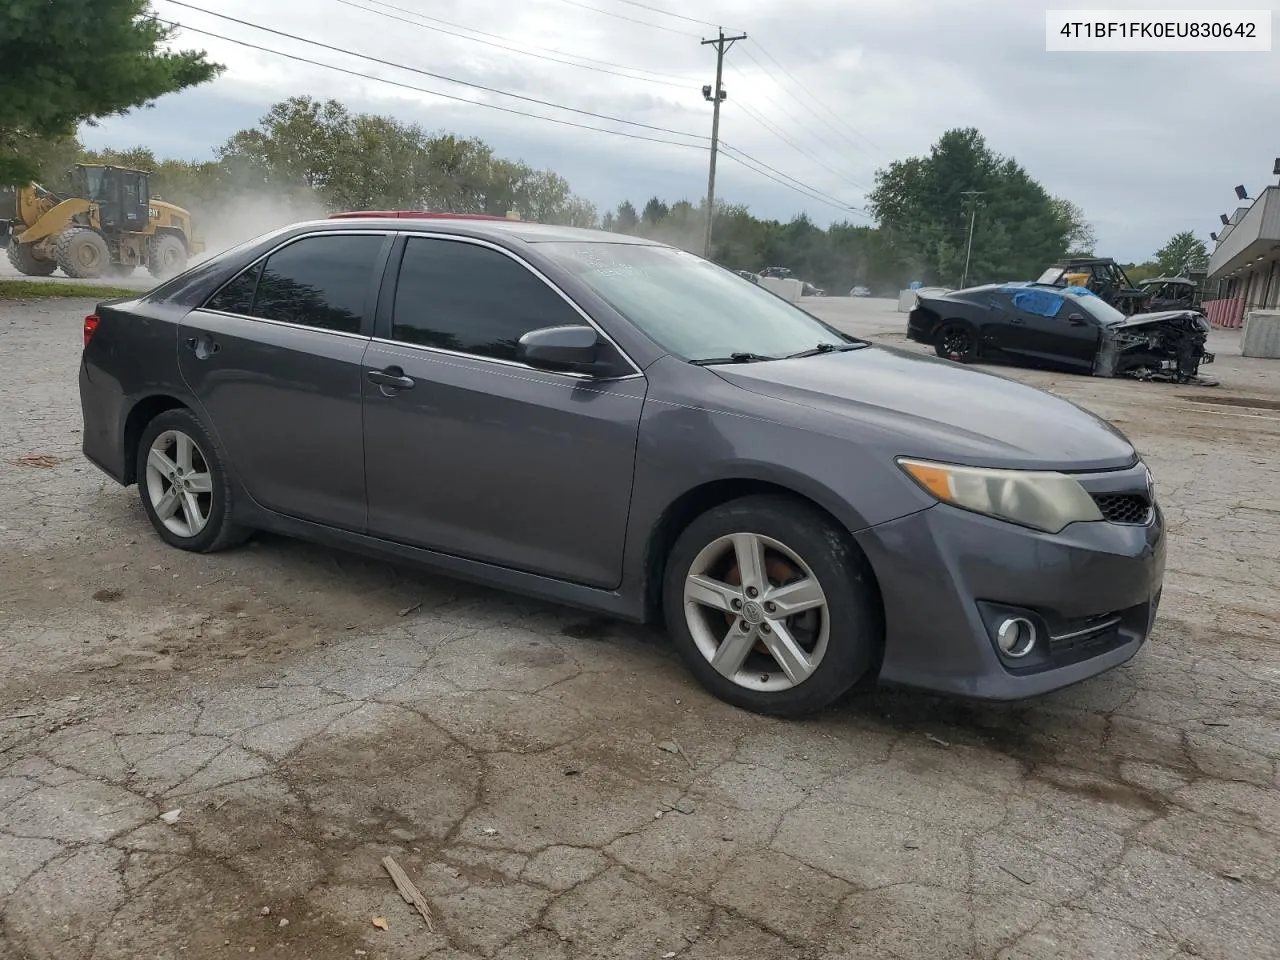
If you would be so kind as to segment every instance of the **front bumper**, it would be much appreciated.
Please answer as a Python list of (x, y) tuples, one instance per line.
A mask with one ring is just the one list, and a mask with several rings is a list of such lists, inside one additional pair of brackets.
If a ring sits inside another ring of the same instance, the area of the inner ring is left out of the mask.
[[(1072, 524), (1057, 535), (1045, 534), (942, 504), (864, 531), (856, 536), (878, 577), (884, 605), (886, 636), (881, 681), (985, 700), (1015, 700), (1038, 695), (1084, 680), (1130, 660), (1147, 639), (1158, 607), (1165, 563), (1163, 519), (1157, 506), (1146, 524), (1098, 522)], [(994, 639), (996, 623), (1006, 615), (1026, 615), (1039, 627), (1041, 648), (1035, 654), (1014, 662), (1001, 656)]]

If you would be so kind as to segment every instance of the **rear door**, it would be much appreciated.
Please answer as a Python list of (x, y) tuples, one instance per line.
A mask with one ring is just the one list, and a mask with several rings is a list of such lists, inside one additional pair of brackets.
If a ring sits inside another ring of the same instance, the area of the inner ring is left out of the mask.
[(178, 350), (181, 375), (198, 401), (247, 493), (262, 506), (286, 515), (358, 531), (365, 528), (366, 510), (362, 434), (362, 359), (370, 340), (378, 286), (392, 237), (387, 232), (360, 231), (347, 233), (325, 232), (294, 239), (243, 271), (181, 322)]
[[(612, 343), (602, 337), (602, 351), (610, 357), (616, 375), (598, 377), (534, 369), (515, 360), (516, 341), (525, 333), (542, 327), (589, 323), (584, 314), (524, 262), (498, 247), (480, 241), (419, 235), (406, 237), (394, 255), (394, 296), (384, 296), (377, 335), (364, 359), (364, 410), (370, 534), (455, 555), (581, 583), (612, 588), (619, 583), (646, 380)], [(404, 386), (387, 386), (391, 376)]]

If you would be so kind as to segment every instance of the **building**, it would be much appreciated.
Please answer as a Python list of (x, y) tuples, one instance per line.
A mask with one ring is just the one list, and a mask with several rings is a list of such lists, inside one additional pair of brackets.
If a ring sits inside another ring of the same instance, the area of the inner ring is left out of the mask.
[[(1238, 207), (1230, 217), (1224, 216), (1209, 263), (1204, 296), (1206, 313), (1216, 325), (1230, 327), (1240, 326), (1247, 310), (1280, 308), (1280, 186), (1268, 186), (1247, 206)], [(1280, 157), (1272, 173), (1280, 177)], [(1243, 200), (1247, 195), (1243, 188), (1236, 189)]]

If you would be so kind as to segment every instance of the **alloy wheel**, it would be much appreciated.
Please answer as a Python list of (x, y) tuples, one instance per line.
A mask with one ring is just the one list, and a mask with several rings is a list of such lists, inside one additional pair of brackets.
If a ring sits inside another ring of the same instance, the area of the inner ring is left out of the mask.
[(167, 430), (157, 436), (148, 451), (145, 480), (150, 503), (158, 519), (175, 536), (189, 538), (197, 536), (208, 525), (212, 503), (212, 475), (205, 455), (193, 438), (180, 430)]
[(714, 539), (697, 554), (686, 576), (684, 591), (684, 616), (697, 649), (718, 673), (741, 687), (759, 691), (783, 691), (803, 683), (817, 670), (827, 650), (830, 632), (827, 598), (816, 576), (800, 556), (778, 540), (751, 533), (737, 533)]
[(964, 328), (959, 326), (952, 326), (944, 330), (941, 343), (943, 356), (959, 359), (966, 358), (971, 354), (974, 344), (972, 335)]

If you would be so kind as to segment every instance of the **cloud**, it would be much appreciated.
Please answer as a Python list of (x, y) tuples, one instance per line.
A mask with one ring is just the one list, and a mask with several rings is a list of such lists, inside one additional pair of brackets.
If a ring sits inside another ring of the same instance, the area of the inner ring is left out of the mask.
[[(1203, 238), (1233, 202), (1232, 185), (1261, 186), (1278, 152), (1272, 119), (1280, 114), (1280, 54), (1069, 54), (1044, 52), (1044, 8), (1021, 0), (763, 0), (645, 1), (706, 23), (689, 22), (617, 0), (458, 0), (428, 4), (401, 0), (190, 0), (196, 6), (389, 61), (543, 100), (699, 136), (709, 135), (710, 109), (699, 89), (713, 77), (714, 54), (698, 41), (714, 34), (714, 22), (750, 35), (727, 56), (721, 134), (726, 143), (824, 194), (860, 207), (876, 170), (895, 158), (923, 153), (946, 128), (976, 125), (995, 150), (1013, 156), (1052, 192), (1080, 204), (1099, 230), (1099, 252), (1125, 260), (1145, 258), (1177, 230), (1192, 229)], [(486, 140), (503, 154), (558, 171), (601, 209), (655, 195), (696, 200), (706, 192), (706, 150), (649, 143), (561, 126), (386, 85), (379, 78), (564, 120), (691, 142), (687, 138), (520, 102), (255, 30), (162, 0), (153, 0), (157, 13), (187, 25), (352, 70), (352, 77), (189, 32), (180, 43), (205, 48), (229, 69), (220, 80), (84, 131), (90, 145), (148, 144), (162, 156), (205, 157), (234, 131), (253, 123), (272, 102), (297, 93), (338, 98), (351, 106)], [(750, 205), (758, 215), (786, 219), (803, 210), (821, 224), (842, 213), (727, 160), (718, 165), (717, 196)], [(561, 59), (592, 58), (594, 66), (648, 78), (634, 79), (505, 51), (498, 44)]]

